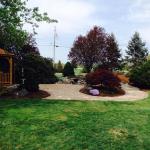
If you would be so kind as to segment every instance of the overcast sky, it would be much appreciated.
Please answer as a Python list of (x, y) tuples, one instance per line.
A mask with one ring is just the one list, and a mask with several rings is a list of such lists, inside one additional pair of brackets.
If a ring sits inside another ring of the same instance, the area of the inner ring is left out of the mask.
[[(106, 32), (109, 33), (113, 32), (115, 35), (121, 49), (122, 49), (122, 53), (125, 50), (128, 42), (135, 31), (139, 32), (143, 40), (146, 42), (146, 46), (150, 49), (150, 0), (29, 0), (28, 5), (29, 7), (33, 7), (38, 6), (41, 12), (47, 12), (50, 18), (60, 21), (56, 24), (52, 24), (40, 23), (38, 30), (37, 28), (38, 35), (36, 36), (38, 45), (41, 55), (48, 57), (53, 57), (53, 46), (49, 46), (53, 44), (53, 35), (54, 25), (57, 29), (57, 34), (58, 36), (56, 40), (57, 45), (62, 46), (57, 48), (56, 49), (56, 60), (61, 60), (65, 63), (68, 59), (67, 55), (76, 37), (81, 34), (83, 35), (87, 33), (94, 25), (97, 25), (105, 28)], [(30, 31), (31, 31), (31, 27), (25, 27)]]

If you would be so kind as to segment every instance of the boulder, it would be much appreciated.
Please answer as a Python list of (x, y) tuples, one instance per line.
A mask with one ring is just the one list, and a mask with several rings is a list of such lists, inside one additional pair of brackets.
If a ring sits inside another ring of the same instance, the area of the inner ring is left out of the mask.
[(90, 91), (88, 92), (94, 96), (98, 96), (100, 94), (99, 90), (95, 89), (90, 89), (92, 90), (88, 90)]

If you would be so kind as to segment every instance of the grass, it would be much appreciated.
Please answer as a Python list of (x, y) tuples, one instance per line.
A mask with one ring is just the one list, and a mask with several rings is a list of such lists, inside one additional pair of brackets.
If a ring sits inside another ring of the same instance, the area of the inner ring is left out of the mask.
[[(78, 67), (74, 69), (74, 70), (76, 76), (83, 75), (82, 71), (83, 73), (83, 68), (82, 67)], [(60, 80), (64, 79), (63, 78), (63, 74), (61, 73), (55, 73), (56, 77)]]
[(74, 69), (74, 70), (76, 76), (82, 75), (83, 69), (82, 67), (78, 67)]
[(0, 150), (69, 150), (150, 150), (150, 97), (142, 101), (136, 102), (97, 102), (91, 101), (87, 102), (79, 101), (60, 101), (28, 100), (0, 100)]
[(55, 75), (58, 79), (59, 80), (63, 80), (63, 74), (61, 73), (55, 73)]

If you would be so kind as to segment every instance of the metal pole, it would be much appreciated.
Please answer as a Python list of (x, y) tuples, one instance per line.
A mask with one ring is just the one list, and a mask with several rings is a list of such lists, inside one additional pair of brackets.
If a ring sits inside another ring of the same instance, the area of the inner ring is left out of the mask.
[(53, 61), (55, 65), (55, 54), (56, 42), (56, 25), (54, 28), (54, 43), (53, 47), (54, 45), (53, 50)]
[[(22, 90), (24, 88), (25, 80), (24, 75), (24, 71), (23, 64), (22, 65), (21, 70), (21, 74), (22, 80), (21, 78), (22, 82)], [(23, 58), (21, 55), (21, 63), (23, 63)]]

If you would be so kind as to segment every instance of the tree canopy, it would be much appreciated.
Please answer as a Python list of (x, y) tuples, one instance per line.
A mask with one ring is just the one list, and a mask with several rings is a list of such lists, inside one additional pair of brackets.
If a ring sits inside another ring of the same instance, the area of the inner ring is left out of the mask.
[(82, 35), (78, 36), (73, 45), (69, 54), (69, 59), (73, 62), (84, 66), (88, 72), (89, 72), (94, 64), (97, 63), (108, 68), (109, 68), (113, 69), (118, 67), (119, 63), (119, 58), (121, 57), (120, 50), (113, 34), (112, 35), (108, 35), (103, 28), (96, 26), (88, 32), (87, 35), (83, 36)]
[(101, 63), (103, 67), (111, 70), (114, 70), (119, 68), (121, 64), (121, 55), (119, 47), (115, 37), (113, 33), (109, 35), (107, 35), (106, 42), (106, 53), (105, 51), (103, 55), (102, 56), (104, 57), (101, 57)]
[(30, 8), (27, 7), (27, 0), (1, 0), (0, 3), (0, 36), (1, 34), (0, 43), (0, 47), (6, 49), (10, 51), (16, 50), (20, 50), (20, 49), (24, 44), (28, 35), (28, 33), (24, 30), (23, 29), (24, 24), (27, 24), (25, 23), (32, 25), (33, 31), (35, 34), (35, 28), (39, 26), (38, 25), (37, 22), (41, 21), (52, 22), (56, 22), (58, 21), (49, 18), (47, 13), (42, 13), (44, 14), (39, 13), (39, 9), (38, 7)]
[(143, 42), (138, 32), (135, 32), (135, 33), (131, 39), (128, 44), (128, 49), (126, 51), (127, 54), (126, 58), (129, 63), (134, 67), (137, 66), (142, 63), (147, 59), (148, 53), (148, 49), (144, 46), (146, 45), (145, 42)]
[[(51, 19), (49, 18), (47, 13), (43, 13), (41, 14), (38, 7), (30, 8), (27, 7), (27, 4), (28, 0), (0, 0), (0, 48), (6, 49), (7, 51), (15, 53), (14, 54), (15, 66), (16, 82), (20, 84), (22, 76), (21, 71), (23, 67), (25, 70), (25, 82), (29, 85), (27, 86), (32, 86), (32, 80), (38, 81), (37, 80), (39, 79), (36, 79), (37, 75), (38, 75), (42, 78), (50, 81), (50, 77), (52, 76), (53, 77), (54, 72), (51, 65), (51, 60), (48, 60), (40, 56), (40, 54), (35, 41), (34, 36), (36, 33), (36, 29), (38, 26), (38, 22), (45, 21), (48, 23), (57, 22), (57, 20)], [(32, 33), (28, 33), (24, 28), (25, 23), (26, 24), (30, 24), (33, 31)], [(43, 81), (39, 80), (41, 84), (41, 82)], [(37, 71), (41, 71), (40, 73)]]

